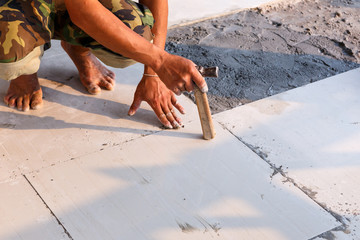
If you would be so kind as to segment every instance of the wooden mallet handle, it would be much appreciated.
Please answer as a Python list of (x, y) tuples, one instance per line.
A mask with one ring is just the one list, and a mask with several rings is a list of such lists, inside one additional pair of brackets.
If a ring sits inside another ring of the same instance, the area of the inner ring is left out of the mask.
[[(194, 91), (195, 99), (199, 114), (201, 125), (202, 127), (203, 137), (205, 140), (209, 140), (214, 138), (216, 134), (213, 124), (211, 113), (208, 101), (207, 94), (202, 92), (195, 84)], [(196, 66), (196, 67), (203, 77), (218, 77), (218, 67), (205, 68), (200, 66)]]

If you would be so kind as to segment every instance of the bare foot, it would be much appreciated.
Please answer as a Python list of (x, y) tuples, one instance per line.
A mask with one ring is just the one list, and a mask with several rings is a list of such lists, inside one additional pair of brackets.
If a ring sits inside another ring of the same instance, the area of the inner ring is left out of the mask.
[(4, 96), (4, 101), (8, 106), (13, 108), (16, 107), (20, 110), (27, 111), (31, 108), (32, 109), (37, 109), (41, 107), (43, 102), (42, 99), (42, 91), (38, 80), (37, 73), (30, 75), (24, 75), (17, 78), (11, 81), (9, 88), (5, 97)]
[(88, 48), (72, 45), (63, 41), (62, 40), (61, 44), (63, 48), (68, 54), (72, 60), (75, 64), (79, 72), (81, 82), (87, 89), (89, 93), (93, 94), (97, 94), (101, 92), (101, 88), (108, 90), (113, 90), (115, 83), (115, 74), (111, 71), (104, 67), (99, 61), (91, 52)]

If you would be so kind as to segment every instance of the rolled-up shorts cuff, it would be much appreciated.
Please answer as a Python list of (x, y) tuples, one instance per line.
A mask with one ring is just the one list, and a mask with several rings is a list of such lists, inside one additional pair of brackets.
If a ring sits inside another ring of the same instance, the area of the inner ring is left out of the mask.
[(39, 70), (40, 66), (41, 58), (43, 56), (44, 50), (44, 46), (43, 45), (37, 47), (26, 56), (22, 59), (16, 62), (6, 63), (0, 63), (0, 78), (6, 80), (11, 80), (15, 79), (20, 76), (25, 75), (30, 75), (35, 73)]
[[(100, 60), (105, 64), (108, 66), (116, 68), (125, 68), (139, 62), (132, 59), (116, 54), (109, 52), (103, 49), (90, 49), (91, 52)], [(152, 40), (151, 38), (150, 42), (153, 43), (154, 34), (153, 36), (152, 34)]]
[(116, 68), (125, 68), (136, 63), (138, 62), (134, 60), (129, 58), (124, 57), (119, 55), (113, 54), (102, 49), (90, 49), (93, 54), (106, 65), (109, 66)]

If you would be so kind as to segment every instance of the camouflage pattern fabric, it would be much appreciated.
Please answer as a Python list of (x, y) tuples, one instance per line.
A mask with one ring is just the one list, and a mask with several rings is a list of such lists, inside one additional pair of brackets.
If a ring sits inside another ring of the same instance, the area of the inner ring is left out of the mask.
[(32, 51), (35, 47), (43, 45), (48, 42), (50, 42), (53, 26), (50, 21), (54, 6), (51, 0), (36, 0), (32, 1), (12, 0), (0, 0), (0, 62), (5, 63), (17, 61), (23, 58)]
[[(72, 44), (95, 49), (101, 49), (112, 54), (122, 56), (102, 46), (74, 24), (71, 21), (67, 11), (55, 9), (55, 0), (0, 0), (0, 63), (7, 63), (19, 61), (32, 51), (35, 47), (40, 46), (45, 44), (45, 51), (50, 45), (50, 39), (56, 39), (63, 40)], [(151, 31), (154, 21), (153, 17), (149, 9), (142, 5), (129, 0), (98, 0), (102, 4), (116, 16), (132, 30), (150, 41), (153, 37)]]

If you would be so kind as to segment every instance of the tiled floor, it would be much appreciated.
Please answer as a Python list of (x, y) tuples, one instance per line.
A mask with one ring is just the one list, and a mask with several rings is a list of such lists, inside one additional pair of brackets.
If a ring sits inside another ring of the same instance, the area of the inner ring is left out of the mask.
[[(44, 109), (25, 113), (0, 105), (0, 239), (140, 239), (166, 240), (171, 239), (277, 239), (359, 239), (359, 191), (360, 127), (359, 69), (219, 114), (214, 117), (217, 135), (213, 141), (201, 140), (201, 129), (195, 104), (183, 96), (179, 99), (188, 112), (184, 118), (185, 128), (175, 131), (162, 130), (158, 121), (147, 104), (133, 117), (127, 116), (133, 93), (140, 78), (142, 65), (136, 65), (124, 70), (114, 70), (118, 76), (116, 90), (96, 96), (87, 95), (78, 80), (76, 69), (56, 41), (46, 54), (39, 74), (45, 97)], [(0, 99), (4, 96), (8, 83), (0, 80)], [(203, 4), (214, 9), (219, 3)], [(230, 1), (226, 8), (232, 8), (235, 3)], [(172, 22), (180, 22), (173, 17)]]
[(267, 164), (226, 130), (217, 125), (217, 138), (213, 141), (205, 141), (198, 137), (196, 133), (200, 127), (199, 123), (193, 122), (184, 129), (176, 132), (164, 131), (72, 160), (64, 163), (60, 163), (33, 173), (26, 174), (45, 201), (59, 218), (74, 239), (100, 239), (101, 235), (108, 239), (115, 239), (120, 236), (125, 239), (236, 239), (240, 236), (246, 239), (306, 239), (340, 225), (333, 217), (308, 198), (305, 194), (291, 184), (282, 182), (281, 176), (270, 178), (272, 171)]
[[(25, 114), (0, 105), (1, 117), (1, 181), (3, 185), (20, 194), (18, 206), (29, 198), (45, 211), (45, 224), (54, 227), (53, 234), (76, 239), (114, 239), (118, 236), (124, 236), (128, 239), (234, 239), (241, 235), (247, 239), (298, 239), (308, 239), (343, 225), (337, 220), (333, 206), (338, 194), (344, 193), (342, 204), (348, 203), (355, 207), (358, 192), (345, 187), (350, 181), (356, 185), (356, 177), (340, 178), (356, 170), (356, 152), (358, 141), (353, 142), (355, 153), (345, 155), (352, 168), (327, 170), (318, 177), (313, 172), (323, 170), (324, 166), (315, 168), (319, 154), (314, 144), (330, 140), (332, 135), (346, 134), (350, 131), (356, 137), (358, 111), (356, 107), (358, 100), (356, 93), (358, 70), (216, 115), (214, 119), (225, 125), (226, 129), (217, 124), (217, 136), (215, 140), (205, 141), (201, 139), (201, 130), (195, 105), (183, 96), (181, 100), (189, 113), (185, 118), (186, 128), (176, 131), (162, 131), (155, 117), (146, 104), (137, 118), (130, 118), (126, 116), (141, 66), (137, 65), (127, 70), (116, 70), (119, 77), (116, 91), (105, 92), (98, 96), (90, 96), (85, 93), (75, 76), (76, 72), (64, 54), (53, 57), (58, 49), (55, 41), (53, 53), (45, 61), (40, 75), (53, 80), (42, 80), (45, 94), (45, 109)], [(13, 228), (6, 228), (0, 232), (6, 240), (27, 234), (28, 228), (14, 217)], [(56, 71), (45, 65), (56, 60), (65, 70), (65, 79), (52, 73)], [(42, 231), (43, 222), (39, 225), (32, 215), (27, 215), (36, 222), (30, 227), (35, 234)], [(8, 210), (14, 205), (8, 198), (1, 203)], [(344, 116), (332, 119), (333, 108)], [(330, 151), (324, 158), (335, 164), (333, 156)], [(330, 184), (326, 176), (339, 176)], [(275, 165), (284, 174), (273, 174)], [(341, 193), (337, 191), (335, 183), (342, 187)], [(20, 179), (21, 185), (11, 185)], [(346, 201), (349, 193), (353, 202)], [(345, 109), (346, 103), (353, 109)], [(315, 129), (318, 137), (311, 134)], [(293, 152), (292, 148), (301, 149)], [(306, 157), (316, 154), (314, 158)]]
[[(201, 139), (201, 130), (195, 105), (183, 96), (180, 101), (186, 106), (188, 114), (185, 118), (186, 128), (176, 131), (161, 130), (155, 116), (147, 105), (133, 118), (126, 116), (141, 66), (137, 65), (126, 70), (116, 70), (119, 77), (116, 90), (96, 96), (88, 96), (77, 81), (75, 69), (64, 55), (57, 55), (58, 47), (54, 42), (53, 52), (46, 59), (39, 75), (52, 80), (41, 79), (45, 94), (45, 107), (41, 110), (24, 113), (8, 108), (2, 104), (0, 120), (1, 186), (7, 194), (1, 200), (3, 221), (12, 226), (0, 230), (1, 239), (36, 239), (36, 234), (41, 233), (44, 226), (48, 226), (48, 234), (61, 238), (86, 239), (116, 239), (119, 235), (129, 239), (236, 239), (240, 236), (246, 239), (309, 239), (332, 229), (341, 227), (356, 215), (359, 192), (353, 186), (357, 184), (358, 135), (359, 99), (357, 95), (359, 69), (326, 80), (222, 113), (213, 117), (226, 128), (216, 123), (217, 135), (215, 140), (207, 141)], [(46, 65), (55, 60), (64, 70), (64, 76), (53, 73), (57, 70)], [(6, 89), (6, 82), (1, 81), (2, 89)], [(274, 167), (278, 167), (280, 174), (275, 174)], [(32, 202), (31, 207), (27, 209), (28, 200)], [(19, 217), (24, 211), (26, 218)], [(20, 211), (9, 211), (12, 207)], [(35, 213), (25, 214), (32, 209)], [(10, 201), (15, 195), (16, 201)]]

